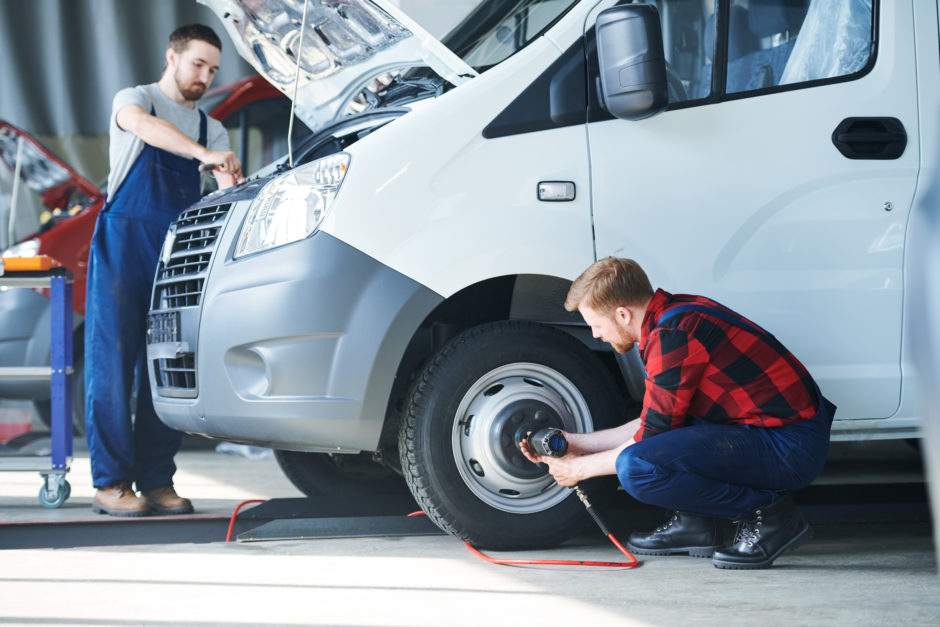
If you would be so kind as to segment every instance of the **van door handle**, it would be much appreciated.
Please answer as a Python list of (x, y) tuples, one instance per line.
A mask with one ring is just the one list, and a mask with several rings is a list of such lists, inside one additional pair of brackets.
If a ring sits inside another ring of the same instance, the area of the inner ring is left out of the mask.
[(537, 194), (538, 200), (551, 202), (568, 201), (574, 201), (576, 194), (576, 187), (574, 181), (539, 181), (537, 188)]
[(877, 159), (888, 160), (900, 158), (907, 146), (907, 136), (905, 128), (899, 119), (891, 117), (851, 117), (842, 121), (833, 132), (832, 141), (836, 148), (846, 157), (852, 159)]

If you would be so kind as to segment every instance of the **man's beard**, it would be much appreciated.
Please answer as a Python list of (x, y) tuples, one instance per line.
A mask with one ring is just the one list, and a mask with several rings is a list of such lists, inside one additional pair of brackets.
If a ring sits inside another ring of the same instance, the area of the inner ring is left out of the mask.
[(206, 85), (200, 82), (194, 82), (185, 87), (181, 82), (178, 77), (175, 77), (177, 87), (181, 95), (188, 101), (198, 101), (203, 96), (207, 89)]
[(620, 354), (624, 354), (628, 352), (633, 348), (633, 344), (631, 342), (629, 345), (625, 344), (611, 342), (610, 344), (615, 351)]
[(634, 341), (629, 336), (629, 335), (618, 329), (618, 337), (614, 339), (608, 340), (608, 342), (617, 353), (624, 354), (633, 349), (634, 345)]

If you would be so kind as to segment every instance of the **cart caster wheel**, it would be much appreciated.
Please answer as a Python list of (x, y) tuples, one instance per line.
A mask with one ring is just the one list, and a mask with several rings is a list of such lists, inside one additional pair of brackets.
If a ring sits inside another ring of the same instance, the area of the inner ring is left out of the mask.
[(42, 507), (50, 509), (58, 508), (70, 497), (71, 488), (69, 482), (63, 479), (62, 481), (56, 481), (54, 486), (51, 490), (45, 485), (39, 490), (39, 501)]

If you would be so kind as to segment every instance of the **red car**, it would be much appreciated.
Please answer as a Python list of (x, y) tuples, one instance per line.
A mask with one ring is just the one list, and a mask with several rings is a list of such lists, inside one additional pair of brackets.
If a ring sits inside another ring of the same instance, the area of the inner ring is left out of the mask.
[[(84, 434), (83, 387), (83, 326), (88, 253), (97, 217), (104, 204), (106, 192), (89, 181), (19, 128), (0, 120), (0, 160), (14, 173), (20, 140), (20, 182), (37, 194), (51, 215), (38, 230), (4, 251), (3, 256), (50, 255), (73, 272), (74, 347), (73, 405), (75, 434)], [(252, 172), (287, 152), (287, 124), (291, 103), (282, 93), (261, 77), (255, 76), (212, 90), (200, 101), (200, 107), (222, 122), (229, 131), (232, 148), (240, 157), (244, 172)], [(0, 366), (47, 366), (49, 362), (50, 325), (48, 294), (24, 289), (9, 289), (0, 292)], [(48, 424), (49, 412), (49, 385), (43, 381), (0, 381), (0, 398), (34, 399), (39, 417)], [(310, 133), (302, 123), (295, 119), (294, 137)]]

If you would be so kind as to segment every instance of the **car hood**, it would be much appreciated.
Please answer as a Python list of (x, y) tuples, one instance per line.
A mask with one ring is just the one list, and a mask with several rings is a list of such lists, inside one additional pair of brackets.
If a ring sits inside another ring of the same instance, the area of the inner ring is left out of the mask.
[(56, 209), (68, 210), (68, 203), (86, 205), (104, 198), (102, 191), (78, 173), (27, 133), (6, 121), (0, 120), (0, 159), (11, 172), (15, 172), (18, 152), (20, 160), (20, 179), (40, 196), (45, 207), (52, 211)]
[[(292, 99), (297, 81), (296, 115), (312, 130), (320, 128), (342, 113), (351, 100), (379, 76), (416, 66), (428, 66), (444, 79), (455, 85), (470, 79), (478, 73), (399, 9), (385, 0), (308, 0), (306, 25), (301, 43), (300, 33), (305, 4), (304, 0), (197, 0), (213, 10), (221, 19), (241, 56), (269, 81)], [(297, 71), (297, 53), (301, 56), (299, 77)]]

